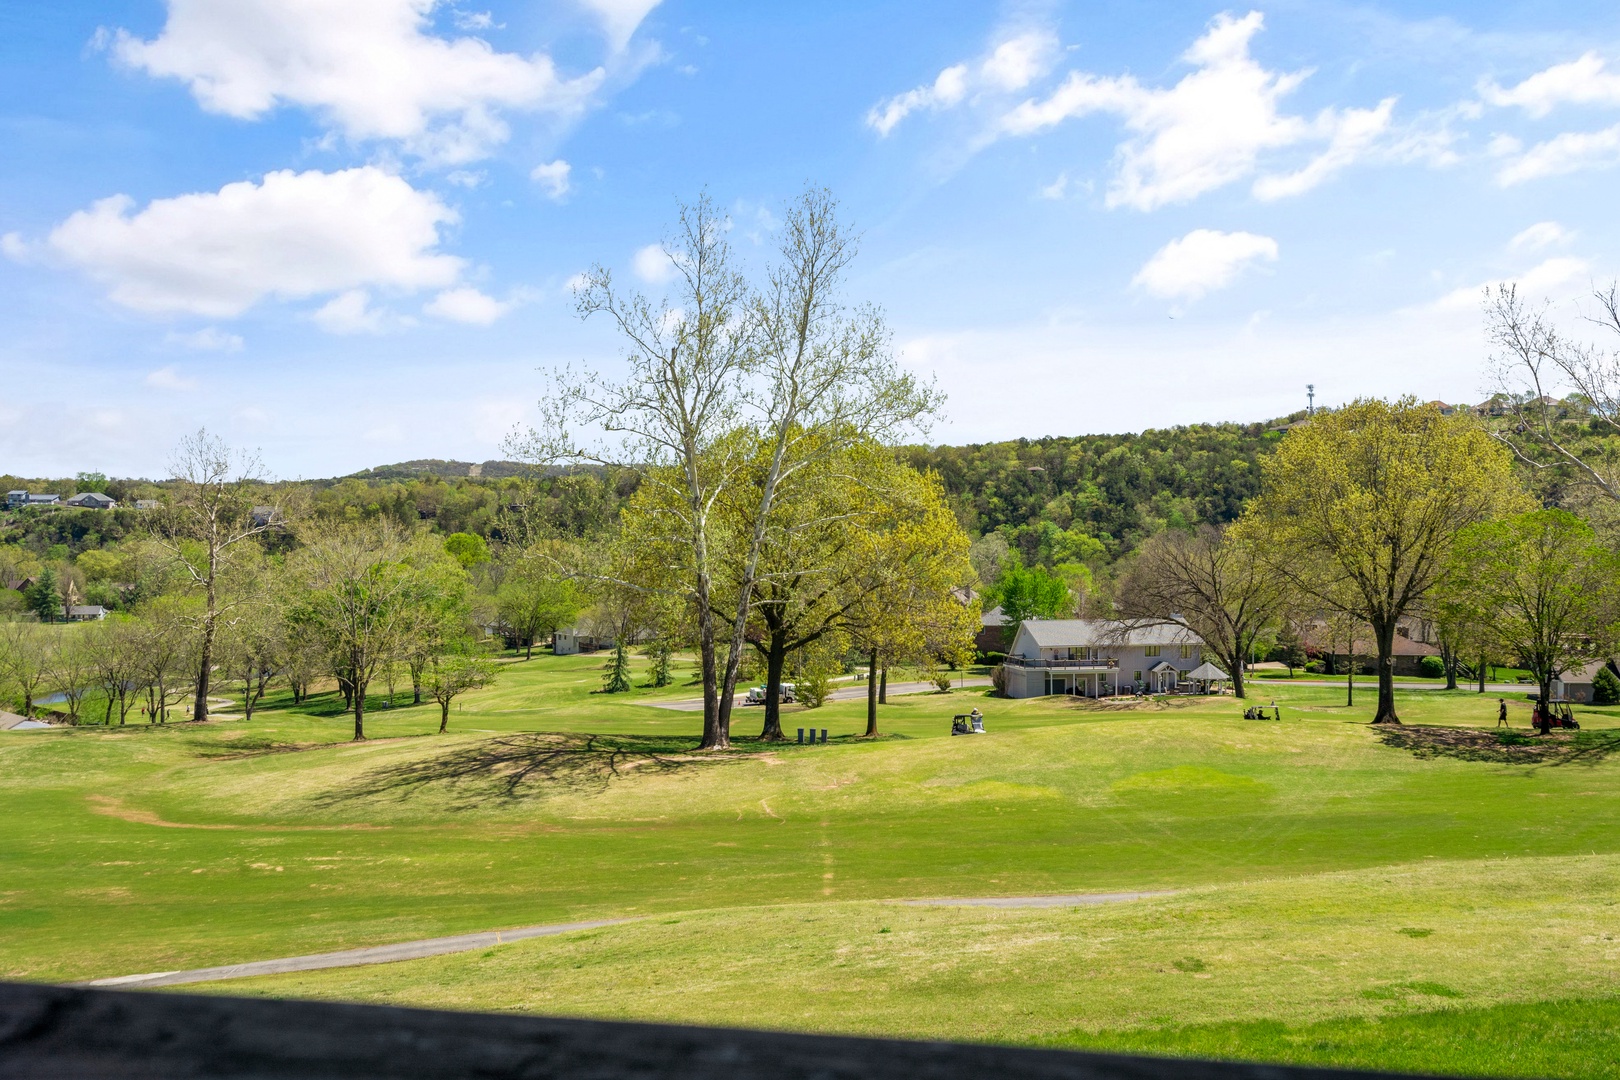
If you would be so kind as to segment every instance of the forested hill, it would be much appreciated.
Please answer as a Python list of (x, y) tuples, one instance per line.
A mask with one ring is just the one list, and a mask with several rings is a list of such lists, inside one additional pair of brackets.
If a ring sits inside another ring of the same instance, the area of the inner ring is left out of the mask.
[(1109, 561), (1134, 548), (1141, 539), (1165, 527), (1232, 521), (1259, 487), (1259, 460), (1280, 441), (1285, 420), (1266, 424), (1195, 425), (1132, 434), (1059, 437), (958, 446), (908, 447), (901, 454), (913, 466), (938, 473), (955, 505), (960, 520), (972, 536), (999, 531), (1029, 564)]

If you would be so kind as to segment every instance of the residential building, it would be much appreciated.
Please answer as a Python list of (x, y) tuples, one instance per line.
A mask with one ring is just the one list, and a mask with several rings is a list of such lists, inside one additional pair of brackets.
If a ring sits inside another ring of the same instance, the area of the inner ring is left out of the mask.
[(7, 499), (6, 504), (8, 509), (15, 509), (31, 506), (53, 506), (59, 504), (61, 500), (59, 495), (53, 494), (40, 494), (32, 493), (22, 490), (14, 490), (7, 493)]
[(106, 618), (109, 613), (108, 609), (100, 605), (76, 605), (65, 608), (65, 619), (70, 622), (98, 621)]
[(571, 627), (556, 630), (552, 636), (553, 655), (572, 655), (588, 652), (593, 652), (611, 645), (611, 641), (604, 641), (577, 627)]
[(1620, 676), (1620, 671), (1612, 660), (1594, 660), (1562, 673), (1551, 682), (1551, 699), (1579, 703), (1591, 703), (1594, 699), (1594, 684), (1597, 673), (1605, 668)]
[(975, 646), (980, 653), (1000, 652), (1009, 645), (1006, 639), (1008, 620), (999, 605), (981, 614), (981, 626), (975, 637)]
[(82, 492), (65, 500), (65, 505), (80, 508), (101, 509), (101, 510), (117, 508), (117, 502), (103, 493), (93, 492)]
[(134, 505), (135, 510), (144, 511), (157, 510), (161, 505), (160, 500), (150, 499), (136, 499)]
[(1175, 690), (1188, 673), (1202, 664), (1202, 641), (1187, 627), (1178, 623), (1150, 624), (1111, 620), (1031, 620), (1021, 624), (1002, 667), (1006, 694), (1016, 698), (1061, 694), (1095, 697), (1140, 691), (1159, 693)]

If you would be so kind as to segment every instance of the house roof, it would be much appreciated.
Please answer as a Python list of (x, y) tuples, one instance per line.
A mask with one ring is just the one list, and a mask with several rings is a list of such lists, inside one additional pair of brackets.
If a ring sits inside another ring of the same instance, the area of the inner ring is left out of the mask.
[(1226, 680), (1230, 678), (1228, 674), (1222, 671), (1211, 663), (1207, 661), (1198, 667), (1187, 673), (1183, 677), (1188, 679), (1209, 681)]
[(67, 613), (70, 616), (84, 615), (89, 616), (104, 615), (108, 613), (108, 609), (100, 605), (77, 605), (68, 608)]
[[(1440, 651), (1436, 646), (1417, 641), (1397, 633), (1393, 639), (1392, 656), (1420, 656), (1439, 655)], [(1301, 645), (1308, 651), (1343, 655), (1344, 641), (1333, 642), (1321, 633), (1309, 632), (1301, 635)], [(1357, 656), (1375, 656), (1377, 650), (1369, 631), (1362, 631), (1357, 634), (1355, 652)]]
[(1019, 633), (1028, 632), (1037, 647), (1050, 648), (1111, 646), (1118, 647), (1164, 645), (1199, 644), (1201, 640), (1187, 627), (1174, 623), (1143, 624), (1122, 620), (1075, 619), (1071, 620), (1025, 620)]
[(1005, 626), (1008, 621), (1001, 606), (999, 605), (982, 613), (981, 620), (981, 627), (998, 627)]
[(1573, 668), (1563, 673), (1560, 677), (1560, 681), (1565, 684), (1591, 684), (1598, 671), (1609, 665), (1609, 661), (1601, 658)]

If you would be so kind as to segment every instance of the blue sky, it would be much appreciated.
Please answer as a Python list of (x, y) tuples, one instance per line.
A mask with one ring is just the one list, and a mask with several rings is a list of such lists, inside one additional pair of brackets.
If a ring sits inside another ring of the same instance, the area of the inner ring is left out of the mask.
[(1467, 4), (910, 3), (735, 4), (642, 0), (454, 4), (412, 0), (156, 0), (62, 5), (0, 1), (0, 379), (0, 472), (159, 474), (176, 439), (200, 425), (262, 453), (278, 476), (322, 476), (419, 456), (485, 460), (532, 410), (541, 368), (571, 362), (614, 368), (619, 350), (606, 327), (574, 317), (569, 280), (595, 262), (657, 293), (660, 261), (649, 256), (683, 200), (705, 189), (730, 212), (738, 252), (763, 266), (782, 204), (810, 181), (833, 188), (864, 240), (851, 294), (885, 308), (904, 364), (937, 376), (950, 401), (932, 439), (959, 442), (1271, 417), (1301, 406), (1306, 382), (1328, 403), (1367, 393), (1478, 400), (1488, 383), (1478, 298), (1484, 284), (1511, 279), (1573, 318), (1581, 297), (1615, 274), (1620, 167), (1620, 10), (1613, 3)]

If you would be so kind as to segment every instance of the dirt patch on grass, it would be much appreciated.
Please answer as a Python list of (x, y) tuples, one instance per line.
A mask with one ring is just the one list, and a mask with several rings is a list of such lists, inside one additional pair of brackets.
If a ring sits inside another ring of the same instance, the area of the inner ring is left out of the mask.
[(367, 824), (325, 825), (318, 826), (222, 824), (218, 823), (188, 823), (168, 821), (152, 811), (129, 807), (116, 797), (92, 794), (85, 798), (93, 812), (128, 822), (167, 828), (222, 831), (300, 832), (305, 831), (379, 831), (389, 827)]
[(1595, 764), (1620, 748), (1620, 731), (1579, 731), (1555, 730), (1545, 735), (1514, 729), (1486, 729), (1407, 725), (1382, 728), (1377, 735), (1384, 745), (1405, 750), (1422, 759), (1445, 757), (1471, 761), (1529, 765), (1546, 764), (1557, 765), (1583, 763)]

